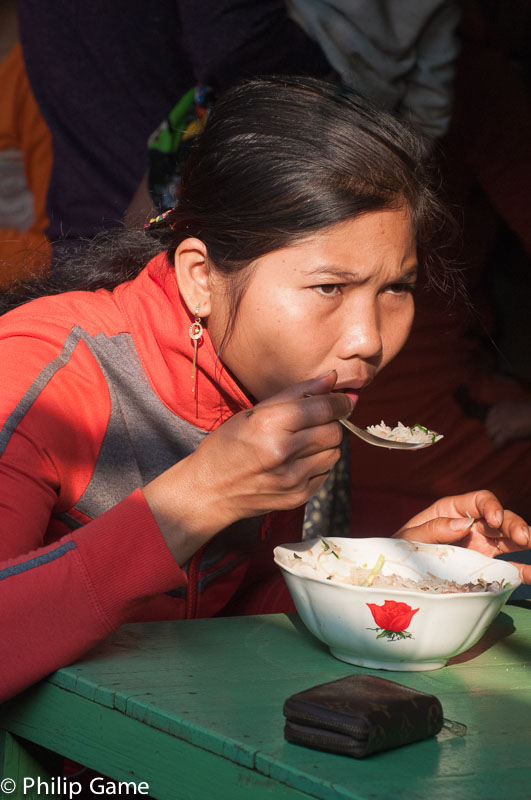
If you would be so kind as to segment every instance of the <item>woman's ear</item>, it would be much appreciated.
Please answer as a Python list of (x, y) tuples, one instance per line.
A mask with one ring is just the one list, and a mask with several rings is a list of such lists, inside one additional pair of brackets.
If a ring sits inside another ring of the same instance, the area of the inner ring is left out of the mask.
[(178, 286), (189, 311), (194, 316), (197, 312), (202, 318), (210, 315), (212, 306), (211, 275), (207, 249), (204, 243), (196, 238), (187, 238), (180, 243), (175, 252), (175, 274)]

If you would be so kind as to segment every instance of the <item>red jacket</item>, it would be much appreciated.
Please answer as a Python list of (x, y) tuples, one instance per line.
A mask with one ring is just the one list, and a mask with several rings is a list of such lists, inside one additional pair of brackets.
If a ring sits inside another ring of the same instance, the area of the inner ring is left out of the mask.
[(192, 392), (192, 347), (188, 332), (190, 318), (180, 296), (173, 272), (161, 253), (133, 280), (111, 291), (73, 292), (34, 301), (0, 318), (0, 628), (5, 646), (0, 666), (0, 700), (6, 699), (55, 669), (71, 662), (127, 621), (205, 616), (245, 609), (245, 591), (277, 573), (271, 555), (275, 544), (300, 538), (302, 512), (270, 514), (267, 519), (244, 520), (219, 533), (181, 569), (171, 555), (139, 488), (191, 452), (207, 433), (250, 403), (218, 361), (207, 333), (199, 349), (196, 397)]

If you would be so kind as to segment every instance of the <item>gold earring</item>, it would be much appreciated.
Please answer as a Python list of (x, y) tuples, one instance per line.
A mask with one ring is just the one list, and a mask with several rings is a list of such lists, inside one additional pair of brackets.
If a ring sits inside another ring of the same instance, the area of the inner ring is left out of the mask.
[(199, 307), (195, 307), (195, 318), (189, 329), (189, 334), (192, 341), (194, 349), (193, 360), (193, 367), (192, 378), (193, 384), (192, 389), (192, 393), (195, 393), (196, 383), (196, 374), (197, 352), (198, 340), (202, 337), (203, 331), (203, 327), (201, 323), (201, 319), (199, 316)]

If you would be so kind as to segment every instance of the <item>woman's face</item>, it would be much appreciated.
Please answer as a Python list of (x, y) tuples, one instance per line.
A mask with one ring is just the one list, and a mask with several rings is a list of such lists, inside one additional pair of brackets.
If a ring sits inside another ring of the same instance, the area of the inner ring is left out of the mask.
[[(258, 402), (293, 384), (335, 369), (338, 375), (336, 390), (344, 391), (356, 401), (360, 391), (398, 352), (406, 341), (413, 320), (414, 306), (412, 291), (417, 273), (416, 247), (408, 211), (402, 209), (373, 212), (332, 226), (299, 243), (270, 253), (258, 259), (240, 305), (233, 335), (223, 347), (220, 358), (250, 396)], [(222, 282), (212, 298), (212, 312), (208, 320), (208, 329), (216, 349), (220, 347), (228, 319), (228, 305)]]

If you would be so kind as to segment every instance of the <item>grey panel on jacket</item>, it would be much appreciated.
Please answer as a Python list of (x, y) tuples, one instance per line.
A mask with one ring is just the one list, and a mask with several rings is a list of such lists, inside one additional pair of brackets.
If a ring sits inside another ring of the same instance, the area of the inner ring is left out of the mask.
[(144, 485), (195, 450), (207, 433), (181, 419), (167, 408), (157, 396), (147, 379), (129, 333), (110, 337), (100, 334), (92, 338), (77, 329), (98, 362), (107, 382), (111, 400), (111, 413), (99, 456), (90, 484), (76, 505), (78, 510), (92, 517), (100, 515), (136, 489)]
[[(111, 410), (107, 428), (91, 480), (76, 505), (75, 509), (91, 518), (96, 518), (195, 450), (208, 433), (183, 420), (167, 408), (154, 391), (146, 376), (130, 335), (125, 333), (110, 337), (102, 333), (92, 337), (76, 325), (66, 339), (61, 353), (42, 370), (6, 422), (0, 434), (0, 453), (6, 446), (11, 435), (40, 393), (59, 370), (67, 364), (80, 341), (84, 342), (96, 360), (105, 378), (110, 395)], [(212, 569), (200, 582), (199, 591), (219, 575), (233, 568), (252, 550), (260, 535), (260, 518), (239, 521), (213, 538), (204, 551), (201, 560), (201, 570)], [(80, 526), (79, 521), (68, 512), (56, 515), (72, 529)], [(215, 564), (225, 553), (235, 551), (235, 558), (228, 564), (216, 571)]]

